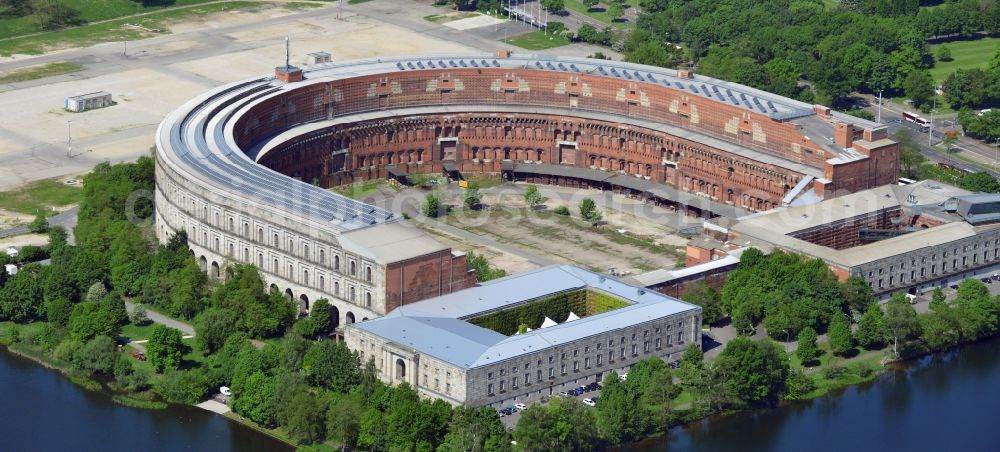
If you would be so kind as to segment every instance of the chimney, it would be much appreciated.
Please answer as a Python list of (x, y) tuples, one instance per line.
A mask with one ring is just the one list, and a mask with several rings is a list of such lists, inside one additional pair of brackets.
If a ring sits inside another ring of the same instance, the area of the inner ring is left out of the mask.
[(836, 144), (842, 148), (850, 148), (853, 143), (853, 132), (852, 127), (848, 124), (839, 122), (835, 124), (835, 129), (834, 140)]
[(831, 112), (830, 108), (822, 105), (813, 105), (813, 111), (817, 114), (825, 118), (829, 118), (831, 116)]
[(505, 59), (510, 57), (511, 53), (509, 50), (504, 49), (500, 49), (495, 52), (496, 57)]
[(867, 141), (872, 142), (888, 138), (887, 128), (883, 127), (878, 129), (865, 129), (863, 133), (863, 138)]
[(692, 79), (693, 79), (694, 75), (694, 72), (690, 70), (677, 70), (677, 75), (679, 78)]

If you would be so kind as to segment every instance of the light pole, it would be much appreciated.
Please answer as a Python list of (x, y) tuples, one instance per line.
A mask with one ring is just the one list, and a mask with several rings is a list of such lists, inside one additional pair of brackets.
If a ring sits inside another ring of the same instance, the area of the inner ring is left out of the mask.
[(936, 111), (936, 94), (933, 98), (933, 102), (932, 106), (930, 126), (928, 136), (928, 146), (932, 145), (933, 132), (934, 122), (934, 115)]
[(67, 157), (72, 157), (72, 141), (71, 128), (72, 120), (68, 120), (67, 123), (67, 130), (68, 134), (67, 139)]
[(878, 105), (878, 115), (877, 122), (881, 124), (881, 120), (882, 102), (882, 94), (883, 92), (880, 88), (879, 92)]

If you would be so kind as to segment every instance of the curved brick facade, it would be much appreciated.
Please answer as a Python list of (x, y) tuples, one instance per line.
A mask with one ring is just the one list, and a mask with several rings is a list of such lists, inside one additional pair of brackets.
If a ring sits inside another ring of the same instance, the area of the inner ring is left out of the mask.
[(572, 168), (588, 174), (627, 175), (649, 186), (674, 187), (680, 204), (702, 199), (717, 206), (763, 211), (806, 193), (822, 199), (837, 190), (854, 191), (893, 182), (898, 168), (898, 145), (886, 139), (883, 126), (738, 85), (666, 69), (599, 60), (528, 55), (499, 58), (476, 56), (376, 59), (278, 70), (278, 77), (263, 77), (223, 86), (188, 102), (164, 120), (157, 134), (157, 222), (160, 239), (186, 229), (192, 247), (205, 269), (217, 277), (228, 261), (257, 265), (267, 281), (308, 307), (310, 299), (330, 298), (342, 324), (382, 315), (398, 306), (472, 286), (475, 277), (466, 269), (465, 258), (402, 222), (394, 214), (311, 186), (313, 180), (325, 186), (386, 176), (390, 166), (407, 173), (433, 173), (453, 165), (457, 171), (497, 172), (514, 163), (533, 169), (534, 180), (572, 183), (573, 174), (547, 178), (545, 170)]

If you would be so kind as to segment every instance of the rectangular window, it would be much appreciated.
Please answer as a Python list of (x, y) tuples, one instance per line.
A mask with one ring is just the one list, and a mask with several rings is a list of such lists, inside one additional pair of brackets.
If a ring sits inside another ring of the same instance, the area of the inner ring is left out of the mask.
[(586, 357), (584, 362), (585, 368), (589, 368), (590, 366), (590, 358), (588, 357)]
[(499, 384), (499, 388), (500, 392), (504, 392), (505, 390), (505, 380), (500, 380)]
[(596, 358), (596, 363), (598, 366), (602, 365), (602, 359), (603, 355), (599, 354), (598, 354)]
[(573, 371), (579, 371), (579, 361), (574, 361), (573, 364)]
[(537, 371), (537, 378), (535, 378), (539, 381), (541, 381), (543, 377), (541, 368), (538, 370)]
[(518, 376), (517, 378), (516, 376), (512, 378), (512, 388), (517, 388), (518, 386)]
[(655, 342), (655, 346), (657, 349), (661, 348), (661, 338), (656, 338)]
[(644, 352), (648, 352), (649, 350), (649, 341), (644, 341), (643, 344), (643, 350)]
[(524, 383), (525, 385), (529, 385), (530, 383), (530, 373), (525, 373), (524, 376)]
[(637, 355), (638, 349), (637, 345), (633, 344), (631, 347), (631, 351), (632, 355)]
[(567, 365), (563, 364), (561, 366), (561, 374), (564, 375), (566, 374), (566, 366)]
[(489, 383), (488, 386), (488, 394), (490, 394), (490, 395), (494, 394), (494, 385), (491, 383)]

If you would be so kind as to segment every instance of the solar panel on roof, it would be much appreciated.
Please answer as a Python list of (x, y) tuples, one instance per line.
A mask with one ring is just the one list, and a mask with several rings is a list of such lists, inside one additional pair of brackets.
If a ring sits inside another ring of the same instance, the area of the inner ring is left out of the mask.
[(696, 86), (692, 84), (689, 84), (689, 87), (691, 91), (697, 93), (698, 91), (698, 90)]
[(684, 90), (685, 88), (683, 84), (675, 81), (676, 82), (673, 82), (675, 86), (679, 89)]
[(718, 94), (720, 93), (720, 91), (718, 87), (714, 85), (712, 85), (712, 91)]
[(757, 104), (758, 110), (759, 110), (763, 113), (766, 113), (767, 111), (763, 105), (759, 104)]

